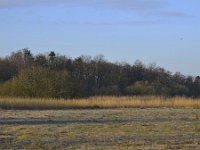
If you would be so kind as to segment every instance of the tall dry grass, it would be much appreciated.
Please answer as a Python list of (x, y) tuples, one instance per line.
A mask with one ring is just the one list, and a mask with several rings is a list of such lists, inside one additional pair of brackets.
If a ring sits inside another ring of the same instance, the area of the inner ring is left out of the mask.
[(158, 108), (162, 107), (175, 108), (200, 108), (200, 99), (196, 99), (181, 97), (167, 98), (150, 96), (140, 97), (135, 96), (131, 97), (125, 97), (100, 96), (96, 97), (92, 97), (85, 99), (72, 99), (68, 100), (62, 99), (43, 99), (21, 98), (0, 98), (0, 108), (5, 109), (77, 109), (82, 108), (80, 109), (93, 108)]

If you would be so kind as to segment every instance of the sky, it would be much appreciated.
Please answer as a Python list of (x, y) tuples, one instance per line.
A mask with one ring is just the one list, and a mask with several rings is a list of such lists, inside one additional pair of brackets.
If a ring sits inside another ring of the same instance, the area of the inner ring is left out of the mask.
[(200, 10), (199, 8), (200, 4), (200, 0), (0, 0), (0, 57), (8, 56), (12, 52), (25, 48), (29, 48), (33, 54), (46, 53), (53, 50), (57, 53), (75, 58), (81, 55), (87, 55), (94, 56), (99, 54), (103, 54), (106, 60), (113, 62), (126, 62), (133, 64), (138, 59), (142, 61), (146, 65), (154, 63), (174, 73), (179, 72), (185, 75), (190, 75), (195, 76), (200, 75)]

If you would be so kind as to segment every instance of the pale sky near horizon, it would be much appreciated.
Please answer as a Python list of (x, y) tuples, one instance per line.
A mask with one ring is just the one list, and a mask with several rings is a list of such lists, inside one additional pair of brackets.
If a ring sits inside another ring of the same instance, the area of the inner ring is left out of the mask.
[(103, 54), (107, 60), (113, 62), (118, 61), (120, 62), (125, 61), (131, 64), (137, 59), (141, 60), (144, 64), (154, 63), (172, 72), (180, 72), (186, 75), (200, 75), (200, 8), (200, 0), (0, 0), (0, 57), (8, 56), (12, 51), (16, 51), (23, 48), (29, 48), (34, 54), (43, 53), (53, 50), (58, 53), (73, 57), (77, 57), (81, 55), (89, 55), (94, 56), (98, 54)]

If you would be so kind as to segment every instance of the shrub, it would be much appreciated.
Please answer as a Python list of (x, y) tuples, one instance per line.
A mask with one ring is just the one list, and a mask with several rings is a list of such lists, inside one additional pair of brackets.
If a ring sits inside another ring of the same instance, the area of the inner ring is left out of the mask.
[(40, 97), (67, 98), (72, 97), (73, 93), (73, 82), (70, 77), (70, 76), (67, 71), (57, 71), (51, 70), (47, 68), (37, 67), (32, 67), (21, 71), (18, 76), (15, 77), (11, 80), (0, 86), (0, 94), (3, 96), (9, 96), (28, 97)]
[(154, 87), (147, 81), (138, 81), (133, 84), (127, 87), (126, 90), (127, 94), (138, 95), (153, 95), (154, 93)]

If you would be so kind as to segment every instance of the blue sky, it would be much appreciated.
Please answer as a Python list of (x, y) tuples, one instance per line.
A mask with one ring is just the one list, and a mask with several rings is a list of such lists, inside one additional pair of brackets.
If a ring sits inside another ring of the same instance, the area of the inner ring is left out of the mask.
[(199, 8), (200, 4), (200, 0), (0, 0), (0, 56), (4, 56), (8, 55), (12, 52), (24, 48), (29, 48), (34, 54), (43, 53), (53, 50), (61, 54), (73, 57), (81, 56), (81, 54), (94, 56), (98, 54), (103, 54), (107, 60), (114, 62), (118, 61), (120, 62), (124, 61), (133, 64), (137, 58), (146, 64), (154, 63), (173, 72), (177, 71), (187, 75), (200, 75), (200, 10)]

